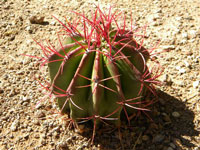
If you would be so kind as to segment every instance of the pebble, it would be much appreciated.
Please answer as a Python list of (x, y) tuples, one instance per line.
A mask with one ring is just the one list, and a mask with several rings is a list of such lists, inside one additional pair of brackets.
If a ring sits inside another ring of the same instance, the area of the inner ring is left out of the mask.
[(175, 150), (171, 147), (168, 147), (167, 150)]
[(72, 138), (70, 137), (66, 139), (66, 141), (68, 144), (72, 143)]
[(30, 134), (28, 133), (23, 136), (25, 140), (26, 139), (27, 140), (28, 139)]
[(176, 70), (178, 70), (180, 74), (186, 73), (186, 72), (185, 68), (181, 68), (180, 66), (176, 66)]
[(166, 45), (161, 48), (164, 50), (171, 50), (175, 49), (175, 46), (173, 45)]
[(189, 68), (187, 67), (190, 67), (190, 64), (185, 60), (183, 61), (185, 65), (185, 67)]
[(187, 43), (187, 39), (181, 39), (179, 43), (181, 45), (183, 45)]
[(39, 118), (41, 118), (45, 117), (45, 113), (43, 111), (39, 110), (36, 112), (36, 116)]
[(142, 138), (143, 141), (148, 141), (149, 140), (149, 136), (145, 135), (143, 135)]
[(195, 30), (190, 30), (189, 33), (189, 37), (192, 38), (196, 38), (196, 35), (199, 33)]
[(156, 143), (162, 142), (164, 140), (165, 136), (161, 134), (156, 135), (153, 139), (153, 142)]
[(17, 120), (15, 120), (11, 125), (10, 129), (12, 130), (10, 131), (14, 131), (12, 132), (16, 131), (19, 125), (19, 121)]
[(59, 134), (58, 132), (53, 132), (53, 134), (54, 138), (58, 138)]
[(172, 147), (174, 150), (176, 147), (174, 143), (170, 143), (170, 145), (169, 143), (170, 147)]
[(200, 150), (200, 146), (196, 147), (195, 146), (194, 150)]
[(80, 146), (75, 149), (77, 150), (84, 150), (85, 146), (86, 145), (80, 145)]
[(176, 118), (180, 117), (180, 114), (179, 113), (175, 111), (175, 112), (172, 113), (172, 116)]
[(42, 145), (45, 145), (46, 144), (46, 140), (44, 139), (40, 139), (39, 143)]
[(35, 125), (40, 125), (40, 124), (39, 120), (36, 119), (32, 121)]
[(193, 87), (196, 88), (198, 87), (200, 82), (198, 81), (194, 81), (193, 83)]
[(65, 141), (61, 141), (57, 143), (58, 148), (68, 148), (67, 143)]
[(15, 39), (15, 35), (13, 35), (8, 39), (11, 41), (13, 41)]
[(188, 38), (188, 34), (186, 32), (181, 34), (183, 36), (181, 37), (187, 39)]
[(46, 17), (42, 16), (40, 17), (35, 16), (33, 16), (29, 18), (29, 21), (33, 24), (40, 24), (44, 23), (44, 18)]
[(169, 75), (165, 74), (163, 75), (159, 78), (161, 82), (167, 82), (168, 76)]
[(186, 70), (184, 68), (180, 68), (179, 73), (184, 74), (182, 73), (186, 73)]
[(27, 26), (26, 29), (29, 33), (32, 33), (33, 31), (31, 27), (32, 26)]
[(31, 132), (32, 130), (31, 126), (30, 128), (29, 126), (27, 129), (28, 132)]
[(14, 135), (12, 134), (8, 136), (10, 137), (9, 138), (13, 139), (14, 137)]
[(51, 23), (50, 21), (50, 25), (56, 25), (56, 21), (52, 21)]
[(34, 136), (37, 140), (38, 138), (39, 140), (40, 136), (39, 134), (35, 134)]

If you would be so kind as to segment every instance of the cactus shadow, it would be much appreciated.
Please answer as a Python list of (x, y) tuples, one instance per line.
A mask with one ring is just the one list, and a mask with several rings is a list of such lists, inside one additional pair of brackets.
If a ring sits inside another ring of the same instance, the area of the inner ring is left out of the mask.
[[(152, 110), (149, 114), (153, 121), (150, 121), (146, 115), (142, 114), (136, 120), (132, 120), (131, 126), (126, 128), (121, 128), (120, 131), (116, 130), (107, 133), (97, 132), (94, 143), (97, 146), (102, 150), (107, 149), (133, 149), (142, 150), (144, 149), (149, 150), (153, 150), (166, 149), (172, 145), (176, 150), (183, 149), (191, 149), (197, 146), (191, 139), (195, 136), (199, 136), (200, 132), (195, 129), (194, 121), (195, 113), (188, 109), (185, 103), (178, 99), (162, 91), (158, 91), (159, 101), (152, 106)], [(174, 117), (172, 112), (177, 112), (181, 115), (178, 117)], [(121, 135), (121, 140), (119, 139), (119, 132)]]

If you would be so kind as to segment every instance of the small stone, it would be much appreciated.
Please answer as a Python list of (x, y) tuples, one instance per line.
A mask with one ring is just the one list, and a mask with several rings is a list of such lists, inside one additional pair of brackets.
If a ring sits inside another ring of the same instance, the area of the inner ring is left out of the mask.
[(195, 146), (194, 150), (200, 150), (200, 146), (196, 147)]
[(180, 68), (179, 72), (182, 74), (187, 72), (186, 71), (184, 68)]
[(23, 139), (23, 136), (18, 136), (16, 140), (17, 141), (19, 142), (20, 141)]
[(52, 21), (51, 23), (50, 21), (50, 25), (56, 25), (56, 21)]
[(31, 126), (30, 128), (29, 126), (27, 129), (28, 132), (31, 132), (32, 130)]
[(159, 134), (155, 136), (153, 140), (154, 143), (162, 142), (164, 140), (165, 136), (160, 134)]
[(143, 141), (148, 141), (149, 140), (149, 136), (145, 135), (143, 135), (142, 138)]
[(38, 118), (42, 118), (45, 117), (45, 113), (41, 111), (37, 111), (36, 114), (36, 115)]
[(185, 59), (184, 61), (185, 67), (190, 67), (190, 65)]
[(23, 105), (23, 106), (27, 106), (28, 104), (28, 102), (24, 102)]
[(63, 141), (62, 141), (57, 144), (59, 148), (68, 148), (67, 143)]
[(173, 111), (172, 116), (176, 118), (180, 117), (180, 114), (178, 112), (174, 112)]
[(12, 134), (8, 136), (10, 137), (9, 138), (13, 139), (14, 137), (14, 135)]
[(4, 35), (7, 36), (13, 35), (17, 33), (16, 32), (15, 30), (10, 30), (6, 31)]
[(12, 124), (10, 128), (12, 132), (13, 130), (13, 132), (16, 131), (19, 125), (19, 123), (16, 119)]
[(43, 105), (42, 103), (38, 103), (35, 107), (37, 109), (41, 108)]
[(34, 138), (35, 137), (37, 139), (41, 138), (40, 137), (40, 135), (39, 134), (35, 134)]
[(195, 38), (198, 32), (195, 30), (190, 30), (189, 33), (189, 37), (191, 38)]
[(53, 136), (56, 138), (58, 138), (59, 135), (58, 132), (53, 132)]
[(47, 138), (46, 135), (46, 134), (42, 134), (41, 136), (44, 140), (45, 139)]
[(186, 70), (185, 69), (180, 67), (181, 66), (176, 66), (176, 70), (180, 71), (178, 72), (182, 74), (186, 72)]
[(80, 146), (75, 150), (84, 150), (85, 146), (86, 145), (82, 145)]
[(30, 134), (28, 133), (23, 136), (25, 140), (26, 139), (27, 140), (28, 139)]
[(42, 17), (33, 16), (29, 18), (29, 21), (33, 24), (40, 24), (44, 23), (44, 18), (46, 17), (42, 16)]
[(41, 145), (45, 145), (46, 144), (46, 140), (44, 139), (40, 139), (40, 143)]
[(166, 45), (161, 48), (164, 50), (171, 50), (175, 49), (175, 46), (173, 45)]
[(199, 81), (194, 81), (193, 83), (193, 87), (196, 88), (199, 86)]
[(187, 43), (187, 39), (182, 39), (180, 42), (180, 44), (186, 44)]
[(159, 78), (161, 82), (167, 82), (168, 76), (169, 75), (165, 74), (163, 75)]
[(35, 125), (40, 125), (40, 124), (39, 120), (36, 120), (36, 119), (32, 121)]
[(167, 150), (173, 150), (173, 148), (172, 147), (168, 147)]
[(72, 143), (72, 138), (71, 137), (66, 140), (66, 141), (68, 144)]
[(182, 38), (188, 39), (186, 38), (188, 38), (188, 34), (185, 32), (186, 33), (182, 33)]
[(170, 147), (172, 147), (174, 150), (176, 147), (174, 143), (170, 143), (170, 145), (169, 143)]
[(180, 86), (184, 86), (184, 82), (181, 80), (173, 80), (174, 83)]
[(15, 39), (15, 35), (13, 35), (8, 39), (11, 41), (13, 41)]
[(56, 127), (51, 131), (54, 132), (60, 132), (60, 126), (58, 126)]
[(28, 33), (32, 32), (31, 26), (27, 26), (26, 29), (28, 31), (30, 32)]

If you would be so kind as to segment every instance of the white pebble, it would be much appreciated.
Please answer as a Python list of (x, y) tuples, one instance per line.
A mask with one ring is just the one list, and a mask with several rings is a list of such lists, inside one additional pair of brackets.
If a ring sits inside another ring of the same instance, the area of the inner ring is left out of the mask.
[(188, 38), (188, 34), (186, 33), (182, 33), (182, 38), (186, 38), (187, 39)]
[(184, 59), (185, 66), (188, 67), (191, 65), (185, 60)]
[(166, 45), (161, 48), (165, 50), (170, 49), (175, 49), (175, 46), (173, 45)]
[(179, 72), (181, 73), (181, 74), (186, 72), (187, 71), (183, 68), (180, 68)]
[(176, 118), (180, 117), (180, 114), (178, 112), (174, 112), (173, 111), (172, 116)]
[(194, 81), (193, 83), (193, 87), (196, 88), (199, 86), (199, 81)]
[(19, 123), (18, 121), (14, 121), (11, 125), (10, 129), (12, 130), (10, 131), (16, 131), (18, 127)]
[(190, 29), (189, 34), (191, 38), (195, 38), (197, 34), (197, 31), (195, 30), (191, 30)]
[(28, 31), (32, 30), (31, 29), (31, 26), (27, 26), (26, 29)]

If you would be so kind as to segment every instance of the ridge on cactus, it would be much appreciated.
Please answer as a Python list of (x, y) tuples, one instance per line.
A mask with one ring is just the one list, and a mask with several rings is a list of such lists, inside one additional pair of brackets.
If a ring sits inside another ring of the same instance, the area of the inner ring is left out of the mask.
[[(154, 85), (160, 83), (156, 80), (160, 75), (158, 72), (154, 75), (147, 65), (147, 61), (151, 58), (152, 50), (145, 49), (142, 45), (143, 41), (139, 44), (134, 38), (138, 36), (144, 37), (144, 35), (138, 35), (133, 31), (132, 19), (130, 29), (128, 29), (126, 18), (120, 19), (123, 17), (120, 12), (116, 12), (112, 13), (111, 6), (107, 13), (103, 12), (98, 6), (91, 18), (88, 18), (83, 14), (75, 12), (78, 17), (72, 22), (67, 21), (64, 23), (55, 17), (54, 17), (63, 27), (62, 32), (58, 37), (60, 45), (58, 49), (57, 49), (52, 46), (44, 46), (38, 43), (41, 47), (45, 57), (40, 59), (41, 61), (41, 66), (48, 64), (49, 73), (51, 81), (48, 88), (41, 84), (44, 87), (52, 94), (56, 95), (57, 103), (62, 113), (69, 114), (70, 118), (77, 124), (83, 123), (88, 121), (92, 121), (94, 127), (93, 138), (95, 133), (95, 129), (102, 124), (112, 124), (119, 127), (120, 125), (121, 117), (125, 117), (130, 125), (130, 116), (140, 111), (146, 111), (150, 110), (146, 107), (153, 103), (144, 99), (147, 91), (149, 91), (156, 95)], [(63, 39), (59, 37), (64, 34)]]

